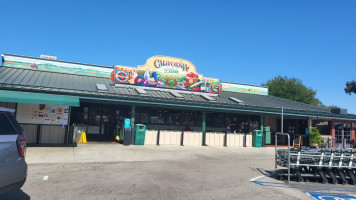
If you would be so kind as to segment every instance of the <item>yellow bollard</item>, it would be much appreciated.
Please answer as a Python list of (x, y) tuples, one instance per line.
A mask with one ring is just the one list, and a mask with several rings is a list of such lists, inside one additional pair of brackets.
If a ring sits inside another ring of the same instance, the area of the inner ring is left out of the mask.
[(83, 141), (86, 145), (87, 144), (86, 133), (84, 131)]

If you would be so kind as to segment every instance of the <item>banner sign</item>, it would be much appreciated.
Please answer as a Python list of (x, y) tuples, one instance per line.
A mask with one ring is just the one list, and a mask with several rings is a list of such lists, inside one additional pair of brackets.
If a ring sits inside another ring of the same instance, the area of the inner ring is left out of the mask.
[(8, 55), (4, 54), (3, 57), (3, 66), (14, 67), (27, 68), (44, 70), (51, 71), (65, 72), (70, 73), (90, 75), (106, 77), (110, 77), (110, 74), (112, 70), (112, 67), (97, 66), (93, 65), (61, 61), (52, 60), (36, 58), (12, 55)]
[(268, 89), (267, 87), (263, 87), (253, 86), (241, 84), (229, 83), (224, 83), (223, 81), (222, 85), (222, 89), (223, 91), (236, 92), (248, 93), (264, 95), (268, 95)]
[(182, 59), (164, 56), (155, 56), (148, 59), (145, 65), (135, 68), (123, 66), (116, 66), (114, 70), (111, 73), (111, 79), (114, 83), (121, 84), (126, 84), (150, 87), (166, 88), (173, 89), (194, 91), (199, 92), (214, 93), (218, 94), (222, 92), (222, 86), (219, 79), (206, 78), (196, 72), (195, 66), (189, 61)]

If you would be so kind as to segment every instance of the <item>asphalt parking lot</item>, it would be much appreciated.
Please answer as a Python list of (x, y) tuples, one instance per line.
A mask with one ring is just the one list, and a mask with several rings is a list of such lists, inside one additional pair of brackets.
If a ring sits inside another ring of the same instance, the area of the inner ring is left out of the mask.
[(60, 148), (50, 148), (32, 147), (27, 149), (28, 178), (21, 190), (14, 191), (0, 197), (0, 199), (109, 199), (268, 199), (312, 199), (312, 194), (335, 195), (356, 195), (356, 187), (351, 185), (339, 185), (312, 183), (282, 182), (269, 177), (270, 173), (274, 171), (274, 148), (243, 148), (221, 147), (135, 146), (124, 146), (116, 144), (88, 144), (73, 148), (66, 147)]

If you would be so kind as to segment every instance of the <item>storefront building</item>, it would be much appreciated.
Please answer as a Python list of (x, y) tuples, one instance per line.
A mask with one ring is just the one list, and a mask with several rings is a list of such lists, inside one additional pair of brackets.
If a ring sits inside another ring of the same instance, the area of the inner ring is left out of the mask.
[[(198, 73), (194, 65), (187, 60), (163, 56), (155, 56), (148, 59), (145, 65), (135, 67), (119, 66), (109, 67), (55, 60), (51, 57), (38, 58), (9, 54), (3, 54), (0, 70), (0, 106), (17, 109), (14, 114), (24, 130), (27, 141), (30, 145), (45, 145), (49, 146), (73, 144), (73, 132), (79, 127), (86, 130), (88, 141), (112, 141), (114, 132), (118, 129), (122, 129), (123, 119), (130, 119), (132, 129), (138, 124), (143, 124), (147, 126), (145, 144), (156, 144), (158, 131), (161, 144), (168, 144), (179, 145), (182, 141), (186, 145), (221, 145), (232, 146), (242, 146), (242, 141), (240, 136), (249, 137), (247, 146), (251, 146), (250, 137), (253, 130), (260, 130), (264, 127), (270, 127), (272, 138), (275, 133), (281, 131), (281, 110), (284, 109), (283, 131), (295, 135), (304, 135), (307, 127), (314, 126), (318, 128), (325, 139), (330, 138), (329, 145), (340, 146), (345, 138), (348, 146), (355, 137), (355, 129), (356, 115), (348, 114), (342, 109), (330, 110), (314, 106), (275, 97), (268, 95), (268, 88), (244, 84), (224, 82), (216, 78), (208, 78)], [(224, 132), (228, 132), (228, 137), (224, 138)], [(282, 137), (280, 143), (287, 142)]]

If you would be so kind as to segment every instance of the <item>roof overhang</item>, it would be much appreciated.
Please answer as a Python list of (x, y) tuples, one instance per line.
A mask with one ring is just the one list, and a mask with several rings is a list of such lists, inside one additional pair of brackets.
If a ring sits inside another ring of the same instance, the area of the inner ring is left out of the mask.
[(76, 107), (80, 106), (79, 98), (75, 96), (58, 95), (52, 94), (37, 93), (29, 92), (16, 91), (0, 90), (0, 101), (3, 102), (26, 103), (35, 104), (60, 105), (71, 106), (76, 106)]

